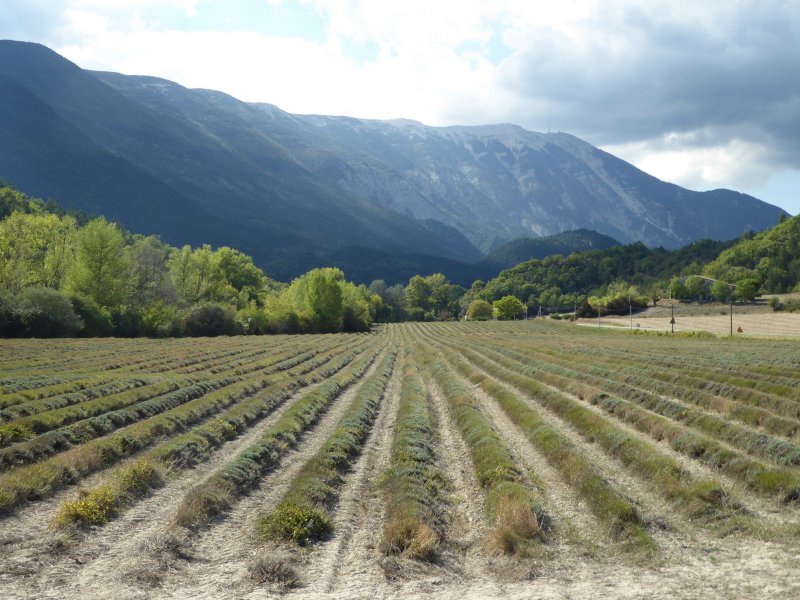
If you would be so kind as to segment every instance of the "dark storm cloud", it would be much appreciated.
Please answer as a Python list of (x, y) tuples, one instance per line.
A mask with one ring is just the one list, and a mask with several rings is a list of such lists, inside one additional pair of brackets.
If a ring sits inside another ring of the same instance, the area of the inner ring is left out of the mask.
[(686, 146), (704, 147), (735, 138), (770, 146), (776, 160), (800, 163), (800, 1), (745, 3), (699, 3), (706, 11), (694, 10), (695, 15), (682, 13), (681, 8), (649, 11), (639, 8), (625, 8), (598, 14), (596, 24), (577, 42), (553, 31), (541, 31), (504, 64), (500, 82), (532, 107), (526, 117), (529, 125), (541, 124), (582, 134), (596, 143), (613, 144), (650, 140), (669, 133), (688, 134), (681, 138)]

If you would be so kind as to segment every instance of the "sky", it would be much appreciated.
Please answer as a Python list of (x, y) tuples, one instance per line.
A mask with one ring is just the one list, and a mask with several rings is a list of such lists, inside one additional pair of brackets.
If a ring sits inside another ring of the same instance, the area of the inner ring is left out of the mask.
[(214, 88), (246, 101), (272, 103), (289, 112), (344, 115), (376, 119), (410, 118), (432, 126), (511, 122), (533, 131), (568, 131), (662, 179), (699, 191), (724, 187), (747, 193), (800, 214), (800, 0), (487, 0), (0, 0), (0, 38), (40, 42), (84, 68), (163, 77), (189, 87)]

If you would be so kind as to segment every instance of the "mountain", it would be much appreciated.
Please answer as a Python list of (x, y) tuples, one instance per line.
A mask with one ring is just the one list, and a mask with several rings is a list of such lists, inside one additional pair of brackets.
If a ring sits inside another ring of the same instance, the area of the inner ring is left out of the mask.
[(590, 250), (565, 256), (559, 255), (523, 262), (503, 271), (497, 276), (486, 282), (479, 295), (488, 300), (495, 300), (511, 293), (532, 305), (541, 304), (548, 308), (573, 306), (581, 296), (620, 280), (637, 285), (642, 292), (647, 292), (650, 285), (660, 282), (664, 283), (674, 276), (701, 273), (705, 264), (713, 261), (730, 248), (736, 246), (738, 241), (722, 241), (700, 240), (676, 250), (667, 250), (663, 248), (649, 248), (640, 242), (614, 246), (601, 250)]
[[(193, 92), (175, 84), (149, 78), (117, 78), (134, 82), (134, 87), (179, 104), (183, 111), (130, 97), (39, 44), (0, 41), (0, 132), (5, 142), (0, 150), (0, 176), (34, 196), (55, 197), (66, 206), (117, 219), (133, 231), (158, 233), (169, 243), (232, 245), (249, 254), (272, 274), (286, 279), (317, 265), (322, 251), (358, 245), (398, 254), (409, 252), (472, 261), (482, 256), (457, 230), (432, 220), (417, 220), (383, 206), (339, 193), (253, 124), (265, 119), (263, 110), (228, 98), (234, 107), (219, 108), (217, 94)], [(269, 267), (289, 263), (289, 269), (280, 273)]]
[[(341, 190), (359, 198), (373, 198), (416, 218), (431, 218), (456, 227), (485, 252), (512, 238), (550, 235), (566, 230), (584, 228), (599, 232), (626, 243), (641, 241), (652, 247), (677, 248), (699, 239), (734, 239), (747, 230), (760, 230), (774, 225), (783, 211), (745, 194), (727, 190), (695, 192), (659, 180), (584, 141), (565, 133), (534, 133), (509, 124), (469, 127), (429, 127), (413, 121), (372, 121), (335, 117), (295, 117), (307, 124), (315, 124), (320, 135), (325, 135), (328, 158), (328, 173)], [(272, 115), (278, 112), (274, 107), (265, 107)]]
[(0, 134), (6, 142), (0, 150), (0, 176), (33, 195), (56, 198), (66, 206), (117, 219), (132, 231), (155, 232), (171, 243), (232, 245), (249, 254), (272, 276), (285, 279), (318, 265), (333, 263), (371, 273), (370, 257), (381, 263), (387, 280), (417, 264), (416, 272), (433, 272), (440, 264), (475, 263), (487, 252), (512, 238), (551, 235), (568, 229), (589, 228), (624, 242), (640, 240), (651, 246), (677, 247), (700, 238), (728, 239), (775, 224), (783, 211), (751, 197), (726, 190), (697, 193), (658, 180), (579, 139), (564, 133), (533, 133), (512, 125), (434, 128), (411, 121), (380, 121), (287, 113), (271, 105), (243, 103), (221, 92), (188, 89), (160, 78), (85, 71), (42, 45), (0, 40)]
[(601, 250), (621, 245), (618, 241), (610, 237), (591, 230), (577, 229), (539, 238), (519, 238), (505, 243), (492, 250), (479, 264), (488, 270), (498, 273), (519, 263), (533, 259), (542, 259), (548, 256), (559, 254), (567, 257), (574, 252), (579, 252), (591, 250)]

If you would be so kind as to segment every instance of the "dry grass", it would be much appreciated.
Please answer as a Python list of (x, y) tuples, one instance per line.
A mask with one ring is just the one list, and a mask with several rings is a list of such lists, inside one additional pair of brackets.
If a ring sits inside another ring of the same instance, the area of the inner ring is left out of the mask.
[(487, 541), (489, 547), (494, 550), (498, 550), (505, 554), (524, 555), (530, 553), (531, 541), (544, 538), (544, 532), (530, 503), (518, 498), (507, 496), (501, 496), (493, 507), (495, 515), (495, 525)]
[(181, 562), (190, 558), (186, 550), (188, 539), (186, 532), (174, 528), (170, 528), (144, 540), (137, 546), (138, 554), (135, 562), (125, 573), (125, 579), (144, 587), (152, 588), (160, 586), (166, 574), (180, 569)]
[(262, 585), (268, 584), (280, 590), (285, 590), (295, 586), (299, 580), (298, 576), (295, 570), (292, 566), (293, 559), (287, 555), (272, 555), (268, 556), (261, 556), (253, 560), (248, 567), (248, 574), (250, 579), (256, 583)]
[(427, 524), (416, 519), (406, 519), (398, 521), (393, 521), (384, 528), (382, 550), (386, 555), (397, 555), (410, 559), (433, 562), (437, 559), (440, 547), (440, 537), (433, 528)]
[(220, 513), (231, 504), (233, 496), (233, 486), (221, 480), (216, 480), (195, 487), (187, 493), (175, 516), (175, 523), (185, 527), (195, 527), (207, 522), (210, 517)]

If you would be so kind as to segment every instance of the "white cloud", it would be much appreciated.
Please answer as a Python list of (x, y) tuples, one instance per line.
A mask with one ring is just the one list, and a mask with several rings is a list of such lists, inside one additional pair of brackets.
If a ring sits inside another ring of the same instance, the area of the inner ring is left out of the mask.
[(669, 135), (662, 139), (659, 143), (639, 142), (628, 144), (605, 146), (605, 150), (617, 156), (624, 156), (644, 171), (661, 179), (692, 189), (703, 190), (724, 187), (731, 187), (735, 189), (751, 189), (764, 185), (769, 178), (771, 172), (763, 146), (738, 139), (708, 147), (685, 147), (679, 140), (685, 136)]

